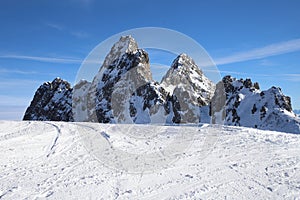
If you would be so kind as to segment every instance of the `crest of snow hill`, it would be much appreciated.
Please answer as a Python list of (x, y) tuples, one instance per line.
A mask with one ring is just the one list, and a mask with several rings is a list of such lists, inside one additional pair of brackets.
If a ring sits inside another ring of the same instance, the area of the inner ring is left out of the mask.
[(180, 54), (173, 62), (170, 68), (162, 79), (160, 83), (154, 81), (150, 69), (149, 57), (146, 51), (139, 49), (137, 44), (131, 36), (124, 36), (112, 47), (98, 73), (91, 82), (83, 80), (71, 88), (69, 83), (58, 78), (44, 84), (38, 88), (30, 105), (27, 109), (23, 120), (32, 120), (73, 121), (85, 121), (105, 123), (136, 123), (140, 124), (149, 123), (174, 124), (197, 123), (216, 123), (221, 120), (226, 125), (240, 126), (294, 133), (300, 133), (300, 120), (292, 110), (290, 97), (284, 95), (279, 87), (273, 87), (265, 91), (261, 91), (258, 83), (252, 83), (250, 79), (238, 80), (230, 76), (226, 76), (216, 85), (205, 76), (195, 63), (192, 58), (185, 54)]

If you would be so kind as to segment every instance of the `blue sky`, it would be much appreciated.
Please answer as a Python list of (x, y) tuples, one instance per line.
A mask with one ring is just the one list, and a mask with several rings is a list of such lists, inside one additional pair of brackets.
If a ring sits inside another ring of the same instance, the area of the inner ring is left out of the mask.
[[(2, 0), (0, 6), (0, 119), (11, 119), (20, 120), (26, 108), (29, 104), (37, 87), (45, 81), (51, 81), (58, 76), (73, 83), (81, 63), (91, 50), (102, 41), (113, 35), (126, 30), (141, 27), (162, 27), (172, 29), (183, 33), (191, 37), (203, 46), (216, 63), (222, 75), (230, 74), (238, 78), (249, 78), (260, 83), (262, 89), (267, 89), (274, 85), (281, 87), (285, 94), (291, 96), (294, 109), (300, 109), (300, 25), (300, 1), (295, 0), (285, 1), (213, 1), (155, 1), (137, 1), (133, 0), (121, 1), (71, 0), (52, 1), (28, 0)], [(163, 64), (170, 65), (173, 58), (169, 54)], [(151, 61), (156, 62), (154, 57)]]

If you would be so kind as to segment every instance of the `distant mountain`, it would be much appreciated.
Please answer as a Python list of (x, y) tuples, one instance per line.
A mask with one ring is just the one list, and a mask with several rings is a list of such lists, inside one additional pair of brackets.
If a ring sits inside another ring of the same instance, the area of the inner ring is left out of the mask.
[(46, 82), (38, 89), (30, 106), (25, 113), (24, 120), (85, 121), (108, 123), (160, 123), (165, 124), (194, 123), (215, 123), (223, 121), (225, 125), (253, 127), (257, 128), (287, 132), (300, 133), (300, 124), (299, 119), (292, 110), (290, 98), (284, 95), (280, 88), (273, 87), (265, 91), (260, 91), (259, 83), (252, 83), (250, 79), (238, 80), (230, 76), (226, 76), (216, 85), (205, 76), (195, 63), (192, 58), (185, 54), (180, 54), (173, 62), (170, 68), (159, 83), (153, 80), (147, 52), (139, 48), (135, 40), (130, 36), (124, 36), (114, 45), (106, 57), (103, 64), (91, 83), (83, 80), (76, 84), (72, 90), (69, 83), (56, 78), (52, 83)]

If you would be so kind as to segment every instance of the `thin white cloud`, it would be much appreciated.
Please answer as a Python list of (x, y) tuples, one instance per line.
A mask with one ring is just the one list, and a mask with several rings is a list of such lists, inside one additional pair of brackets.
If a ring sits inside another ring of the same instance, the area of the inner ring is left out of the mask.
[(277, 64), (273, 62), (269, 61), (271, 60), (265, 59), (263, 59), (259, 61), (259, 65), (264, 66), (276, 66)]
[(50, 23), (46, 22), (45, 25), (49, 27), (58, 31), (62, 31), (63, 33), (63, 31), (70, 34), (71, 35), (76, 37), (80, 39), (84, 38), (88, 38), (90, 35), (84, 31), (72, 30), (71, 30), (64, 26), (56, 23)]
[(205, 74), (205, 72), (221, 73), (222, 76), (231, 75), (237, 75), (241, 76), (250, 77), (259, 76), (264, 77), (275, 76), (272, 74), (273, 75), (269, 74), (257, 74), (249, 73), (234, 71), (218, 70), (203, 70)]
[(24, 97), (26, 96), (16, 96), (4, 95), (0, 95), (0, 106), (26, 106), (27, 104), (27, 107), (29, 102), (30, 104), (30, 102), (32, 98), (33, 97), (28, 96)]
[(286, 42), (277, 43), (254, 49), (249, 51), (241, 52), (225, 57), (217, 59), (215, 59), (215, 63), (218, 65), (222, 65), (227, 64), (240, 62), (264, 58), (276, 55), (284, 54), (286, 53), (298, 51), (300, 50), (300, 39), (293, 39), (295, 40), (284, 41)]
[(0, 105), (0, 120), (22, 120), (23, 117), (26, 109), (28, 105), (24, 106), (19, 106), (15, 105), (11, 106), (4, 106)]
[(58, 74), (50, 73), (44, 73), (37, 71), (24, 70), (16, 69), (0, 68), (0, 74), (14, 74), (29, 75), (38, 75), (51, 76), (53, 77), (57, 75)]
[(53, 23), (46, 23), (46, 25), (54, 29), (61, 31), (65, 28), (61, 25)]
[(64, 58), (46, 57), (35, 56), (19, 55), (15, 55), (12, 54), (8, 55), (0, 55), (0, 58), (16, 59), (25, 60), (29, 60), (42, 62), (55, 63), (62, 63), (66, 64), (75, 63), (81, 63), (82, 61), (81, 59), (73, 58)]
[(156, 70), (167, 70), (171, 67), (169, 66), (164, 64), (154, 63), (150, 63), (150, 65), (151, 69)]
[(73, 31), (69, 32), (72, 33), (70, 34), (78, 38), (88, 38), (89, 36), (89, 34), (83, 31)]
[(279, 76), (285, 80), (295, 82), (300, 82), (300, 74), (281, 74), (283, 75)]
[(28, 71), (16, 69), (9, 69), (4, 68), (0, 69), (0, 74), (9, 74), (7, 73), (20, 74), (27, 75), (32, 74), (36, 74), (39, 72), (33, 71)]

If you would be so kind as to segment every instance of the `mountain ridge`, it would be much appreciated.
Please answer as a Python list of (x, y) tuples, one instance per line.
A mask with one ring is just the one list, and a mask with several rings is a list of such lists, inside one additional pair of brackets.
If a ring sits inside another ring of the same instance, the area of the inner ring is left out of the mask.
[[(136, 41), (130, 36), (122, 36), (119, 41), (114, 44), (92, 82), (81, 81), (72, 88), (69, 86), (58, 89), (64, 91), (60, 102), (69, 102), (65, 107), (56, 101), (40, 99), (41, 103), (37, 103), (41, 97), (41, 93), (55, 93), (60, 93), (54, 89), (38, 89), (31, 104), (26, 111), (24, 120), (82, 121), (109, 123), (147, 123), (180, 124), (191, 123), (195, 124), (204, 123), (224, 123), (225, 125), (242, 126), (296, 133), (300, 133), (300, 122), (292, 109), (290, 97), (284, 95), (280, 88), (273, 87), (265, 91), (261, 91), (258, 83), (252, 83), (251, 79), (238, 80), (230, 76), (225, 76), (219, 83), (215, 84), (206, 77), (202, 71), (188, 55), (183, 53), (177, 56), (159, 84), (153, 80), (150, 68), (149, 56), (143, 49), (139, 49)], [(43, 111), (49, 102), (54, 111), (49, 113)], [(70, 103), (73, 116), (70, 117), (70, 107)], [(60, 113), (63, 117), (53, 117), (59, 115)], [(58, 107), (57, 111), (53, 107)]]

